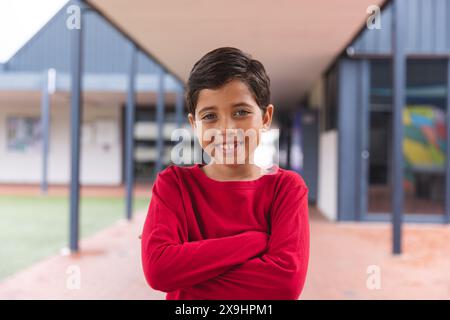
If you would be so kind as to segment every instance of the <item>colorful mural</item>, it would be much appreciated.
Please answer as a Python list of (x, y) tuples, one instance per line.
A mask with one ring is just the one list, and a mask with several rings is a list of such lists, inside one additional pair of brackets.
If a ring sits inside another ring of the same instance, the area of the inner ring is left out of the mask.
[(425, 170), (433, 172), (444, 172), (445, 166), (446, 135), (445, 112), (436, 106), (430, 105), (407, 105), (403, 111), (404, 136), (403, 147), (405, 166), (405, 188), (413, 189), (414, 184), (414, 171)]

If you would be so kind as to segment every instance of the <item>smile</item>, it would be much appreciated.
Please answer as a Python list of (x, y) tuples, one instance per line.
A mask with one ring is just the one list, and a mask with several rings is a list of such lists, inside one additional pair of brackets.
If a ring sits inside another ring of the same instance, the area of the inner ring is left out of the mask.
[(214, 147), (220, 149), (218, 150), (222, 149), (224, 152), (228, 152), (233, 151), (239, 147), (240, 146), (244, 145), (244, 142), (235, 142), (233, 143), (215, 144)]

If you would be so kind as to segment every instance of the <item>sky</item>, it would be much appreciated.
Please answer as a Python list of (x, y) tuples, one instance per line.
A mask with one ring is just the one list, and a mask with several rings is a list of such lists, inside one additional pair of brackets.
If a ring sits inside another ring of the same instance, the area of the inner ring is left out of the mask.
[(68, 2), (68, 0), (0, 0), (0, 63), (6, 62), (37, 32), (41, 29), (52, 16)]

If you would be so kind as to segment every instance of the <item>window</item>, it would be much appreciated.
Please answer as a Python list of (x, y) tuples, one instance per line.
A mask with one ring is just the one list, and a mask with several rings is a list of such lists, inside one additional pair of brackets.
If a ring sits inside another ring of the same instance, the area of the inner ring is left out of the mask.
[(19, 151), (23, 152), (28, 151), (40, 151), (42, 138), (41, 133), (41, 125), (39, 117), (25, 116), (13, 116), (7, 118), (7, 149), (11, 151)]

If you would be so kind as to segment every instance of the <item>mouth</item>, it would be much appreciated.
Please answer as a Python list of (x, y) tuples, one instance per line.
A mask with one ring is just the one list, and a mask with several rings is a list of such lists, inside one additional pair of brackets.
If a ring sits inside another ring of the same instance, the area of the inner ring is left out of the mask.
[(239, 148), (239, 147), (244, 145), (244, 142), (242, 141), (237, 141), (233, 143), (220, 143), (214, 144), (214, 147), (218, 149), (219, 151), (221, 150), (226, 153), (230, 153), (233, 152)]

